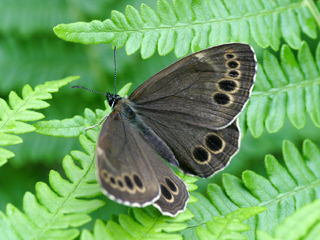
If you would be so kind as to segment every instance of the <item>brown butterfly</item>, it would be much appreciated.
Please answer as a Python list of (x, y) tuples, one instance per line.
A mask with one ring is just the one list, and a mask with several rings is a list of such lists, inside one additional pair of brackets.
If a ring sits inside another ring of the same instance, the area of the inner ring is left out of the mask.
[(198, 52), (181, 59), (159, 72), (139, 87), (127, 99), (109, 93), (105, 94), (113, 110), (103, 125), (100, 133), (96, 150), (96, 159), (98, 178), (104, 193), (112, 199), (122, 204), (137, 207), (142, 207), (153, 204), (165, 215), (174, 216), (184, 211), (189, 197), (186, 185), (163, 161), (160, 157), (189, 174), (207, 178), (226, 167), (239, 148), (240, 142), (240, 132), (237, 122), (237, 118), (248, 101), (255, 79), (257, 67), (255, 53), (250, 45), (241, 43), (233, 43), (212, 47)]

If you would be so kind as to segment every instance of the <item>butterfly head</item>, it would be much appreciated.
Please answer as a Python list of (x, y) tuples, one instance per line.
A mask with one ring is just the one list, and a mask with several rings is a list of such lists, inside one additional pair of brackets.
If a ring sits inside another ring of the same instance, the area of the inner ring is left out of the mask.
[(116, 104), (121, 98), (119, 95), (109, 93), (108, 91), (105, 95), (106, 96), (110, 107), (114, 108), (114, 107)]

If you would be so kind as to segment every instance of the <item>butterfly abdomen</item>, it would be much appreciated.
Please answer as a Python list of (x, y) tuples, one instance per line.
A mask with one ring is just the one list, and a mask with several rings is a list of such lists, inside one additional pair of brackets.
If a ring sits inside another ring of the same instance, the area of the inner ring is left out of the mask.
[(131, 126), (133, 126), (146, 141), (147, 143), (151, 145), (155, 152), (165, 159), (171, 164), (175, 166), (179, 166), (179, 164), (175, 157), (173, 153), (164, 141), (159, 138), (154, 131), (151, 130), (147, 125), (136, 113), (134, 109), (134, 103), (127, 99), (123, 99), (121, 102), (121, 109), (122, 117), (128, 121)]

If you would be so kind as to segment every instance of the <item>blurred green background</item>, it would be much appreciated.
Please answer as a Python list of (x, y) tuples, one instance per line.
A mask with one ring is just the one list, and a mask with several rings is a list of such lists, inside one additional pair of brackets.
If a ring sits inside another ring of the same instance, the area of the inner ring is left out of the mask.
[[(61, 23), (69, 23), (81, 21), (103, 20), (110, 18), (111, 10), (117, 10), (124, 13), (126, 5), (129, 4), (138, 9), (143, 1), (137, 0), (132, 1), (80, 0), (76, 1), (52, 0), (14, 0), (8, 1), (0, 0), (0, 90), (0, 97), (7, 100), (10, 91), (15, 91), (21, 96), (22, 87), (28, 83), (32, 88), (47, 81), (60, 79), (72, 75), (80, 75), (81, 79), (53, 94), (53, 99), (48, 101), (51, 106), (42, 111), (46, 117), (44, 120), (71, 118), (75, 115), (83, 115), (84, 108), (97, 109), (104, 109), (104, 97), (96, 94), (77, 89), (71, 89), (71, 85), (80, 85), (102, 92), (113, 91), (114, 66), (113, 59), (113, 52), (110, 45), (84, 45), (66, 42), (56, 37), (53, 31), (53, 27)], [(35, 182), (42, 181), (48, 183), (48, 175), (51, 169), (58, 171), (65, 177), (61, 164), (63, 157), (72, 150), (81, 149), (77, 138), (71, 139), (55, 138), (31, 133), (22, 135), (24, 142), (18, 145), (7, 147), (17, 155), (0, 168), (0, 210), (5, 211), (6, 203), (11, 203), (21, 209), (23, 196), (26, 191), (35, 192)], [(244, 137), (240, 151), (223, 173), (230, 173), (240, 177), (243, 171), (249, 169), (266, 176), (264, 165), (264, 155), (273, 153), (280, 161), (282, 157), (281, 150), (283, 140), (287, 139), (293, 142), (300, 150), (304, 139), (308, 138), (320, 146), (319, 129), (308, 119), (306, 126), (300, 130), (295, 129), (288, 120), (283, 128), (277, 134), (270, 134), (266, 132), (258, 139), (254, 139), (249, 132)], [(117, 50), (117, 85), (118, 89), (129, 82), (133, 83), (131, 92), (150, 77), (168, 65), (177, 60), (173, 53), (163, 57), (157, 54), (146, 60), (142, 60), (138, 51), (130, 57), (126, 55), (124, 48)], [(111, 213), (127, 213), (127, 207), (115, 203), (102, 196), (107, 203), (105, 207), (92, 214), (103, 219), (109, 219)], [(199, 191), (205, 194), (206, 184), (213, 182), (221, 184), (221, 172), (210, 179), (198, 181)], [(313, 51), (318, 41), (312, 40), (302, 36), (308, 43)], [(144, 1), (148, 5), (156, 11), (156, 1)], [(259, 61), (263, 51), (252, 42), (257, 52)]]

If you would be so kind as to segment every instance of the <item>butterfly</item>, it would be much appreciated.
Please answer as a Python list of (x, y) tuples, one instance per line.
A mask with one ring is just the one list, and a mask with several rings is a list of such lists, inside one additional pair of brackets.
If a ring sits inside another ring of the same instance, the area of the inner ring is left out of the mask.
[(253, 87), (256, 74), (257, 63), (254, 51), (250, 45), (242, 43), (232, 43), (212, 47), (192, 54), (179, 60), (156, 74), (139, 87), (127, 98), (122, 98), (118, 95), (109, 93), (105, 94), (113, 112), (108, 116), (101, 129), (96, 150), (96, 162), (98, 179), (102, 187), (103, 192), (111, 199), (125, 205), (136, 207), (144, 207), (152, 204), (160, 210), (162, 214), (174, 217), (185, 210), (189, 197), (186, 185), (161, 158), (188, 174), (207, 178), (226, 167), (239, 148), (240, 144), (240, 131), (238, 125), (237, 118), (248, 101)]

